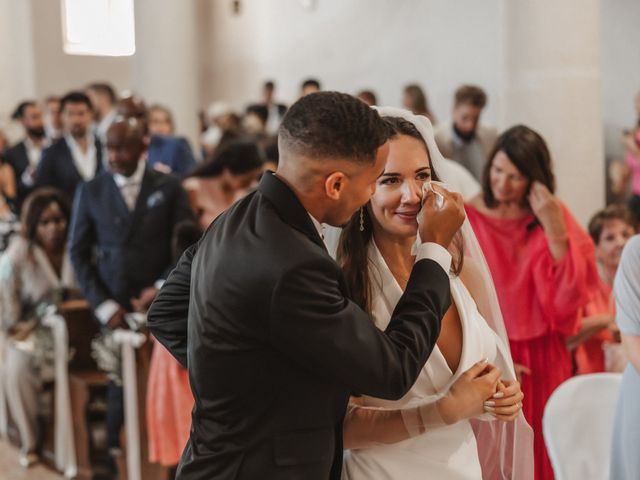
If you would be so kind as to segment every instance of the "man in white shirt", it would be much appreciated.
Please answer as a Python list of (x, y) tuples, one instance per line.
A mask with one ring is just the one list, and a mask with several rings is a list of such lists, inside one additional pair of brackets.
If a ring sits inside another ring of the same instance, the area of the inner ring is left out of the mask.
[(93, 119), (93, 107), (88, 97), (83, 92), (72, 92), (61, 98), (61, 109), (64, 128), (64, 136), (44, 151), (36, 173), (36, 186), (50, 186), (60, 189), (72, 198), (78, 185), (83, 182), (90, 180), (103, 170), (102, 157), (102, 146), (99, 140), (90, 129)]
[(23, 140), (7, 150), (5, 154), (7, 162), (13, 169), (15, 174), (17, 191), (16, 206), (18, 212), (23, 201), (33, 189), (35, 172), (40, 161), (43, 149), (49, 146), (50, 142), (45, 133), (42, 110), (35, 101), (28, 100), (20, 103), (13, 113), (12, 118), (20, 123), (24, 129), (25, 135)]
[(438, 147), (445, 158), (453, 160), (468, 170), (476, 180), (480, 181), (487, 158), (497, 138), (497, 133), (496, 129), (480, 125), (480, 117), (487, 101), (487, 96), (481, 88), (473, 85), (464, 85), (456, 90), (452, 115), (452, 124), (441, 124), (436, 130), (435, 137)]

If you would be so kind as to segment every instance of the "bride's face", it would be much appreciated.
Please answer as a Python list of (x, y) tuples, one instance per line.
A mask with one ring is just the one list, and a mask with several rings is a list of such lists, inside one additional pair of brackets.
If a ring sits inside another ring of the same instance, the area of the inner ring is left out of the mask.
[(417, 215), (421, 208), (422, 192), (423, 184), (431, 179), (431, 172), (428, 154), (425, 145), (419, 140), (403, 134), (390, 141), (390, 148), (384, 172), (378, 179), (375, 192), (370, 201), (370, 209), (375, 230), (380, 230), (388, 235), (400, 237), (412, 237), (416, 235), (417, 229)]

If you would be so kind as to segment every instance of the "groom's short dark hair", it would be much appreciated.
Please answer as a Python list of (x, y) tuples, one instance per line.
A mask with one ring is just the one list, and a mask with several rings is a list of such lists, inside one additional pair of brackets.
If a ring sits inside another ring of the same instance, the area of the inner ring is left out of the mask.
[(287, 111), (279, 130), (279, 146), (284, 150), (307, 157), (344, 158), (364, 162), (373, 162), (378, 148), (386, 142), (392, 132), (377, 112), (355, 97), (343, 93), (326, 91), (311, 94), (301, 98)]

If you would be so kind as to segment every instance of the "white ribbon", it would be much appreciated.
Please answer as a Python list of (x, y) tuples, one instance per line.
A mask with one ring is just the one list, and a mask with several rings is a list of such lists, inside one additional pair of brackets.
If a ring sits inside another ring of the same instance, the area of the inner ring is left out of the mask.
[(55, 399), (54, 426), (54, 451), (56, 468), (63, 473), (66, 478), (72, 478), (76, 476), (78, 471), (73, 430), (68, 372), (68, 333), (65, 319), (57, 314), (48, 314), (42, 319), (43, 324), (51, 329), (54, 341)]
[(114, 341), (122, 345), (122, 373), (124, 397), (125, 417), (125, 425), (127, 437), (127, 443), (126, 447), (127, 455), (127, 471), (129, 480), (141, 480), (141, 464), (140, 441), (137, 384), (135, 349), (139, 348), (147, 339), (144, 335), (130, 330), (118, 329), (114, 331)]

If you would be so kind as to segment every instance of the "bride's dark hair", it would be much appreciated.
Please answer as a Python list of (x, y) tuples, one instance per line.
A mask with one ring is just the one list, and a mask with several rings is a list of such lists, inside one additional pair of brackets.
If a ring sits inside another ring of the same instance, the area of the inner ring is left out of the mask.
[[(373, 236), (373, 225), (369, 208), (369, 203), (363, 209), (364, 230), (360, 232), (360, 210), (357, 211), (342, 231), (339, 242), (337, 253), (337, 261), (342, 266), (351, 294), (351, 299), (368, 312), (371, 313), (371, 284), (369, 268), (368, 248)], [(411, 122), (399, 117), (383, 117), (392, 130), (391, 140), (401, 135), (405, 135), (419, 140), (425, 147), (431, 169), (431, 179), (435, 181), (439, 179), (433, 167), (428, 148), (422, 136)], [(461, 234), (457, 233), (452, 243), (453, 251), (452, 274), (457, 275), (461, 272), (463, 264), (463, 246)]]

